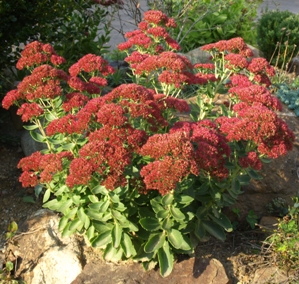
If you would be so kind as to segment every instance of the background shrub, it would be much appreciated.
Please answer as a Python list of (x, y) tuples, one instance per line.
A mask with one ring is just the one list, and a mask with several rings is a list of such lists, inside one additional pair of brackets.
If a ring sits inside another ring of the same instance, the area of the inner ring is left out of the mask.
[(183, 51), (186, 52), (205, 44), (230, 39), (234, 37), (242, 37), (248, 44), (255, 44), (256, 30), (255, 21), (257, 14), (257, 9), (262, 0), (256, 0), (249, 1), (241, 0), (232, 1), (224, 0), (212, 0), (194, 1), (169, 0), (165, 1), (157, 0), (153, 0), (149, 1), (151, 8), (161, 10), (169, 16), (173, 17), (177, 23), (177, 27), (172, 35), (177, 40), (181, 46)]
[(23, 45), (36, 40), (43, 42), (51, 43), (54, 47), (58, 54), (66, 58), (69, 64), (66, 68), (87, 53), (103, 54), (107, 47), (103, 47), (109, 40), (109, 17), (114, 13), (112, 8), (108, 14), (108, 8), (95, 3), (91, 0), (4, 0), (0, 2), (0, 67), (0, 98), (11, 88), (13, 81), (21, 81), (25, 74), (13, 68), (18, 58)]
[[(259, 49), (261, 50), (265, 58), (273, 64), (277, 63), (278, 67), (282, 66), (283, 62), (288, 62), (291, 58), (293, 53), (295, 56), (299, 50), (299, 16), (294, 14), (289, 11), (279, 11), (277, 10), (264, 13), (258, 22), (257, 29), (257, 41)], [(294, 44), (296, 46), (294, 49)], [(271, 61), (272, 54), (273, 56)]]

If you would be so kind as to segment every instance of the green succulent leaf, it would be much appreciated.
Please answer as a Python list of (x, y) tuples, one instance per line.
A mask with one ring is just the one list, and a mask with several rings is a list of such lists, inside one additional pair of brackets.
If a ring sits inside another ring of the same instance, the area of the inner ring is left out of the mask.
[(161, 225), (158, 219), (153, 218), (149, 217), (141, 218), (139, 222), (143, 228), (148, 231), (155, 231), (160, 229), (161, 227)]
[(164, 206), (168, 206), (173, 202), (174, 198), (173, 194), (171, 193), (167, 193), (169, 194), (164, 195), (162, 199), (162, 203)]
[(158, 258), (160, 270), (160, 273), (162, 277), (166, 277), (170, 275), (173, 269), (174, 258), (169, 246), (168, 242), (165, 242), (163, 246), (158, 250)]
[(113, 262), (117, 262), (121, 260), (123, 253), (122, 249), (121, 247), (117, 248), (113, 247), (112, 243), (108, 244), (104, 251), (104, 252), (103, 256), (106, 261)]
[(112, 242), (112, 238), (111, 231), (109, 230), (100, 234), (93, 239), (92, 240), (91, 242), (93, 247), (100, 247), (100, 248), (104, 247), (108, 244)]
[(173, 206), (171, 206), (171, 210), (170, 210), (172, 215), (175, 219), (180, 221), (185, 219), (185, 215), (181, 212), (181, 210)]
[(120, 244), (122, 236), (122, 229), (120, 225), (116, 222), (112, 230), (112, 243), (114, 248), (118, 248)]
[(178, 249), (181, 248), (182, 242), (183, 242), (183, 238), (181, 232), (175, 229), (170, 229), (172, 230), (169, 230), (167, 234), (168, 238), (168, 240), (174, 248)]
[(204, 220), (203, 222), (202, 220), (203, 226), (207, 232), (211, 234), (213, 236), (222, 241), (224, 241), (226, 237), (224, 230), (221, 226), (216, 223), (212, 221), (206, 220)]
[(126, 257), (129, 258), (136, 255), (136, 251), (134, 246), (129, 235), (123, 232), (120, 244)]
[(144, 247), (144, 251), (147, 253), (155, 252), (160, 248), (162, 247), (165, 241), (165, 234), (162, 232), (157, 234), (152, 234), (147, 242)]

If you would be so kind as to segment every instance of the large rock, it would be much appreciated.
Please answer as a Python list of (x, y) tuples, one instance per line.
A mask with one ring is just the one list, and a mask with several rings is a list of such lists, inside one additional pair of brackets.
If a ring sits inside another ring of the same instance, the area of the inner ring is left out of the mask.
[(152, 270), (145, 272), (139, 263), (134, 263), (122, 265), (116, 265), (114, 264), (93, 262), (89, 263), (85, 266), (83, 272), (70, 284), (109, 284), (114, 283), (139, 284), (180, 284), (184, 283), (193, 284), (228, 284), (230, 281), (226, 274), (224, 267), (217, 259), (191, 258), (175, 263), (173, 271), (168, 277), (164, 278), (161, 277), (158, 270)]
[(21, 139), (21, 147), (23, 152), (25, 156), (29, 156), (33, 153), (37, 151), (40, 151), (44, 149), (47, 149), (47, 145), (44, 143), (40, 143), (34, 140), (31, 136), (29, 132), (30, 131), (25, 130), (22, 132)]
[(48, 210), (40, 210), (33, 214), (29, 219), (21, 228), (22, 233), (14, 237), (6, 249), (7, 259), (16, 263), (16, 268), (15, 277), (20, 278), (28, 283), (35, 284), (62, 284), (71, 283), (82, 270), (82, 265), (80, 261), (81, 257), (81, 251), (75, 236), (62, 238), (58, 230), (59, 216)]

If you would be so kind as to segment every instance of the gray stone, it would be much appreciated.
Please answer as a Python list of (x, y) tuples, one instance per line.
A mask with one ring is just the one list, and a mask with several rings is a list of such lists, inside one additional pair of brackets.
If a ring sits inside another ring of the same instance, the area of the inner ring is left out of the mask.
[(21, 139), (21, 147), (23, 152), (25, 156), (29, 156), (33, 153), (37, 151), (40, 151), (47, 148), (46, 144), (35, 141), (31, 136), (29, 132), (30, 131), (25, 130), (22, 132)]
[(58, 230), (59, 218), (56, 214), (48, 210), (42, 209), (28, 219), (19, 229), (23, 232), (15, 236), (9, 244), (6, 250), (7, 259), (16, 262), (16, 268), (15, 277), (19, 277), (27, 283), (36, 284), (63, 284), (72, 282), (82, 270), (82, 265), (80, 261), (81, 257), (81, 250), (75, 237), (74, 236), (62, 238)]
[(110, 263), (103, 263), (93, 262), (89, 263), (85, 266), (83, 272), (70, 284), (98, 284), (101, 278), (101, 284), (109, 284), (113, 283), (124, 284), (180, 284), (184, 283), (193, 284), (199, 283), (212, 284), (228, 284), (230, 281), (227, 276), (224, 268), (218, 260), (214, 259), (207, 259), (191, 258), (175, 263), (174, 268), (171, 274), (164, 278), (160, 276), (158, 269), (152, 270), (145, 272), (139, 263), (128, 263), (124, 265), (122, 264), (118, 265)]
[(288, 71), (289, 73), (293, 73), (293, 72), (297, 75), (299, 75), (299, 56), (297, 56), (293, 58), (292, 59), (289, 64), (288, 67)]

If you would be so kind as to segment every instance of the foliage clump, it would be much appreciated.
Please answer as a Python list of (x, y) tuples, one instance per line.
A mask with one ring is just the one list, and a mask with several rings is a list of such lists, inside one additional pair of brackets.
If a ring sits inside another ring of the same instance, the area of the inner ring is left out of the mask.
[(289, 62), (291, 58), (297, 54), (299, 50), (299, 15), (293, 13), (289, 11), (283, 11), (275, 10), (277, 11), (272, 11), (262, 14), (258, 22), (257, 29), (257, 43), (259, 48), (263, 54), (264, 57), (269, 61), (276, 64), (277, 60), (277, 66), (281, 67), (284, 62)]

